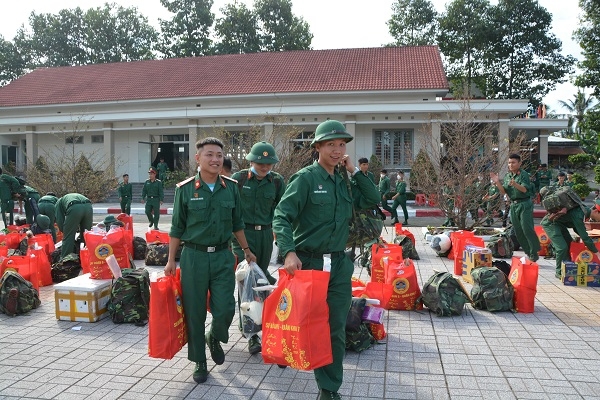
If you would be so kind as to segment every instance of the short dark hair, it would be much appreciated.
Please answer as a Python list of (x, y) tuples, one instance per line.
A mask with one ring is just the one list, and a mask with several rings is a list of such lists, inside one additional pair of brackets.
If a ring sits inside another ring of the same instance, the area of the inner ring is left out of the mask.
[(126, 177), (130, 176), (126, 173), (122, 175), (122, 177)]
[(540, 163), (540, 167), (547, 167), (547, 164), (546, 163), (542, 163), (541, 165)]
[(562, 171), (561, 171), (556, 175), (559, 177), (566, 177), (566, 173)]
[(363, 157), (364, 158), (359, 158), (358, 163), (361, 164), (369, 163), (368, 159)]
[(47, 192), (46, 195), (48, 196), (52, 196), (56, 197), (56, 194), (53, 192)]
[(573, 171), (567, 171), (566, 174), (569, 175), (573, 175), (574, 174)]
[(230, 157), (224, 157), (223, 162), (223, 168), (229, 171), (233, 170), (232, 169), (232, 162)]
[[(521, 156), (519, 154), (513, 153), (511, 154), (510, 154), (508, 158), (511, 159), (515, 159), (519, 161), (521, 161)], [(544, 165), (543, 163), (542, 166)]]
[(382, 168), (381, 173), (387, 174), (388, 170), (387, 172), (387, 169), (383, 169)]
[(216, 145), (220, 147), (222, 150), (224, 147), (224, 145), (222, 141), (217, 138), (213, 137), (207, 137), (196, 142), (195, 146), (198, 151), (206, 145)]
[(404, 171), (400, 170), (399, 169), (397, 173), (403, 175), (404, 175)]

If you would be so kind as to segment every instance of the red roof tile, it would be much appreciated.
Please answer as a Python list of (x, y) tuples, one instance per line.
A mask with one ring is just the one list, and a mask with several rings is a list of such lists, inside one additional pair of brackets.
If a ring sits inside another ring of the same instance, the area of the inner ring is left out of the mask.
[(72, 103), (174, 98), (219, 95), (234, 95), (274, 93), (349, 91), (369, 91), (447, 89), (448, 85), (438, 48), (434, 46), (402, 47), (295, 51), (197, 57), (91, 65), (72, 67), (40, 68), (0, 88), (0, 107)]

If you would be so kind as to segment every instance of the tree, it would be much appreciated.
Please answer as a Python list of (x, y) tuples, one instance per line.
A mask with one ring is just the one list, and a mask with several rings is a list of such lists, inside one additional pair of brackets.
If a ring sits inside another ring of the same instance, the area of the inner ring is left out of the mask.
[(223, 17), (216, 20), (215, 29), (216, 36), (221, 40), (215, 46), (217, 54), (238, 54), (259, 52), (261, 44), (258, 32), (258, 22), (255, 14), (243, 4), (239, 4), (235, 0), (233, 4), (228, 4), (220, 10), (223, 15)]
[(454, 93), (459, 97), (466, 96), (470, 98), (474, 83), (481, 88), (485, 87), (484, 60), (484, 53), (488, 44), (489, 20), (490, 5), (488, 0), (454, 0), (447, 7), (446, 12), (439, 17), (439, 34), (437, 38), (439, 47), (445, 59), (449, 77), (454, 83)]
[(261, 51), (270, 51), (305, 50), (310, 48), (313, 36), (310, 32), (309, 25), (300, 17), (296, 17), (292, 12), (292, 4), (291, 0), (256, 0), (254, 4), (255, 13), (259, 24), (261, 41)]
[(595, 100), (593, 96), (587, 96), (581, 87), (580, 87), (575, 95), (573, 99), (567, 101), (559, 100), (559, 104), (564, 108), (568, 110), (570, 114), (569, 118), (568, 136), (575, 134), (576, 137), (581, 136), (581, 122), (583, 121), (585, 114), (593, 105)]
[(20, 76), (24, 74), (25, 64), (16, 46), (12, 42), (5, 40), (0, 34), (0, 86), (4, 85)]
[(582, 11), (579, 28), (574, 32), (574, 38), (578, 41), (584, 58), (579, 65), (583, 72), (577, 77), (576, 84), (582, 87), (593, 87), (595, 96), (600, 96), (600, 0), (580, 0), (579, 5)]
[(555, 88), (556, 84), (566, 82), (565, 76), (573, 71), (574, 58), (570, 55), (564, 56), (560, 53), (562, 44), (550, 30), (553, 16), (536, 0), (499, 0), (498, 5), (491, 8), (491, 22), (489, 46), (485, 56), (487, 79), (486, 85), (493, 98), (510, 99), (529, 99), (533, 105), (537, 105), (545, 95)]
[(170, 20), (159, 20), (162, 31), (159, 49), (167, 58), (177, 57), (183, 57), (202, 56), (212, 53), (212, 41), (210, 37), (210, 30), (214, 21), (214, 14), (210, 11), (213, 4), (213, 0), (160, 0), (161, 5), (167, 8), (168, 11), (175, 14)]
[(430, 0), (397, 0), (392, 6), (392, 15), (390, 19), (387, 23), (390, 35), (396, 40), (390, 46), (418, 46), (435, 44), (436, 40), (437, 22), (437, 13)]
[(578, 138), (577, 138), (580, 142), (581, 147), (586, 151), (586, 153), (594, 155), (597, 161), (600, 157), (600, 106), (596, 106), (586, 112), (580, 124), (581, 132)]

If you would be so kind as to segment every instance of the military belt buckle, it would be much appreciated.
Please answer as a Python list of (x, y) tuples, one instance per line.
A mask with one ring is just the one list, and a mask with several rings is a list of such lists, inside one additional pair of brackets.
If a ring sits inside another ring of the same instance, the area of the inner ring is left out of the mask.
[(323, 256), (323, 258), (330, 258), (331, 260), (332, 256), (331, 258), (331, 253), (324, 253)]
[(207, 247), (207, 248), (206, 252), (211, 253), (216, 251), (216, 247), (214, 246), (211, 246)]
[(255, 225), (254, 230), (259, 231), (263, 230), (262, 229), (262, 226), (260, 225)]

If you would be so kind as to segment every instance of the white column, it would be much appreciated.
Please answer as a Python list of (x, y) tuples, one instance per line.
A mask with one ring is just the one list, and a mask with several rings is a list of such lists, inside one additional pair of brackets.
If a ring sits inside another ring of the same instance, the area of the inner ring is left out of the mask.
[(356, 152), (356, 144), (357, 140), (356, 133), (356, 125), (355, 116), (346, 116), (346, 120), (344, 123), (347, 132), (351, 134), (354, 138), (354, 140), (348, 143), (346, 147), (346, 152), (349, 156), (353, 163), (358, 167), (358, 162)]
[(110, 163), (114, 166), (115, 159), (114, 142), (114, 133), (112, 123), (103, 123), (104, 149), (104, 153)]
[(37, 160), (38, 156), (38, 146), (37, 135), (35, 132), (36, 129), (35, 126), (26, 126), (25, 132), (26, 144), (26, 155), (27, 159), (22, 162), (20, 166), (17, 166), (18, 170), (24, 167), (34, 166)]
[(543, 163), (548, 164), (548, 139), (549, 135), (547, 130), (543, 130), (539, 132), (538, 141), (538, 154), (540, 159), (540, 163)]
[(510, 140), (509, 133), (509, 120), (507, 114), (499, 114), (498, 131), (498, 147), (499, 173), (501, 177), (508, 172), (508, 167), (507, 163), (508, 161)]
[(263, 138), (262, 140), (269, 142), (273, 142), (275, 141), (273, 137), (274, 129), (274, 122), (271, 121), (273, 120), (267, 120), (264, 122), (263, 129)]
[(190, 119), (188, 122), (188, 130), (189, 140), (188, 144), (189, 148), (189, 158), (188, 160), (190, 168), (190, 173), (195, 173), (197, 167), (197, 163), (195, 158), (196, 150), (195, 144), (199, 139), (199, 120), (195, 119)]
[[(432, 118), (436, 118), (431, 121), (431, 147), (425, 149), (428, 155), (434, 166), (439, 165), (442, 154), (441, 149), (441, 123), (439, 119), (439, 115), (435, 114)], [(423, 143), (427, 143), (426, 139)]]

